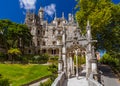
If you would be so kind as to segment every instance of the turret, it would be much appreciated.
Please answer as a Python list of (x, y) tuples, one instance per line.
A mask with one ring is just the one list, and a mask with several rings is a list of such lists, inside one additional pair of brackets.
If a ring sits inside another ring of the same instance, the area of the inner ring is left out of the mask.
[(87, 22), (87, 28), (86, 26), (87, 34), (87, 38), (89, 42), (92, 38), (91, 37), (91, 30), (89, 20)]
[(72, 20), (72, 16), (70, 12), (68, 15), (68, 21), (71, 22)]
[(64, 20), (64, 12), (62, 12), (62, 17)]
[(43, 22), (44, 16), (44, 11), (42, 7), (40, 7), (38, 15), (40, 19), (40, 22)]
[(74, 23), (74, 15), (70, 13), (68, 15), (68, 19), (69, 23)]

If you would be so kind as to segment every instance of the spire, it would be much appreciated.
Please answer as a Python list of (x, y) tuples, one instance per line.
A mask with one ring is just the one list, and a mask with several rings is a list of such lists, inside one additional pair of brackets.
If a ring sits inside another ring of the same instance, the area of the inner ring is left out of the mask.
[(64, 12), (62, 12), (62, 17), (64, 20)]
[(44, 11), (42, 7), (40, 7), (39, 11), (42, 12)]
[(87, 25), (86, 29), (89, 30), (90, 30), (90, 23), (88, 19), (87, 24)]
[(55, 15), (54, 20), (56, 20), (57, 16), (55, 11)]
[(89, 19), (87, 22), (87, 26), (90, 26)]
[(77, 28), (79, 28), (79, 23), (77, 21)]
[(42, 12), (44, 11), (43, 6), (42, 8), (42, 3), (40, 3), (40, 6), (39, 11)]

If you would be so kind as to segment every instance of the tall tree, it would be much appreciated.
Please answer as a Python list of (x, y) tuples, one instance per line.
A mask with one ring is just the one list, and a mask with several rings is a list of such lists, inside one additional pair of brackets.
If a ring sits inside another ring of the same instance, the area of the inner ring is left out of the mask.
[(117, 51), (119, 51), (120, 53), (120, 16), (119, 18), (120, 14), (120, 4), (115, 4), (111, 2), (113, 1), (109, 0), (77, 0), (78, 4), (77, 4), (76, 8), (78, 8), (78, 10), (76, 14), (76, 18), (79, 24), (81, 29), (82, 29), (83, 33), (85, 33), (85, 29), (87, 21), (88, 20), (90, 21), (91, 25), (93, 38), (98, 40), (97, 46), (96, 44), (97, 49), (106, 49), (108, 51), (112, 50)]
[(24, 48), (23, 50), (24, 47), (24, 46), (28, 46), (30, 42), (32, 39), (32, 35), (31, 35), (29, 30), (26, 25), (22, 24), (18, 24), (10, 21), (8, 20), (0, 20), (0, 36), (1, 40), (0, 41), (2, 41), (4, 42), (0, 44), (4, 45), (2, 44), (6, 45), (6, 49), (14, 48), (18, 48), (22, 49), (23, 52)]

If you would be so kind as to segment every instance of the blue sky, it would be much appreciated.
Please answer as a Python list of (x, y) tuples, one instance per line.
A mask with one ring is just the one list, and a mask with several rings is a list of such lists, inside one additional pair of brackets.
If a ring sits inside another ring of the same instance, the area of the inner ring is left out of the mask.
[[(75, 0), (0, 0), (0, 19), (9, 19), (14, 22), (21, 23), (25, 22), (24, 21), (25, 15), (27, 9), (35, 9), (33, 10), (37, 13), (41, 5), (45, 10), (46, 16), (44, 17), (51, 19), (53, 18), (55, 12), (57, 13), (57, 17), (61, 17), (63, 11), (64, 13), (65, 11), (65, 17), (67, 18), (68, 13), (73, 13), (71, 12), (75, 13), (75, 11), (73, 11), (74, 8), (76, 4)], [(113, 0), (114, 3), (119, 3), (120, 1), (120, 0)]]

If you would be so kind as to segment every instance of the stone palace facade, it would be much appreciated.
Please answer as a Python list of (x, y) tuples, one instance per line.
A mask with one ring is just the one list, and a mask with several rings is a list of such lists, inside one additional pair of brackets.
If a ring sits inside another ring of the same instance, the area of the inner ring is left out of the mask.
[[(65, 13), (62, 13), (62, 17), (61, 18), (57, 18), (56, 15), (51, 23), (50, 22), (49, 24), (47, 20), (44, 20), (44, 9), (42, 8), (40, 8), (38, 14), (39, 15), (37, 15), (33, 13), (27, 12), (25, 20), (25, 24), (27, 25), (30, 30), (31, 33), (33, 37), (33, 39), (30, 45), (30, 47), (28, 47), (25, 49), (25, 53), (28, 54), (35, 54), (46, 53), (59, 56), (61, 52), (62, 46), (62, 42), (63, 28), (67, 29), (66, 30), (66, 34), (67, 36), (66, 38), (67, 40), (72, 39), (73, 39), (73, 38), (75, 34), (76, 29), (78, 29), (78, 27), (77, 22), (76, 24), (73, 16), (74, 15), (70, 14), (68, 16), (68, 20), (65, 19), (64, 14)], [(77, 31), (80, 33), (80, 30)], [(80, 36), (83, 37), (84, 39), (84, 36)]]

